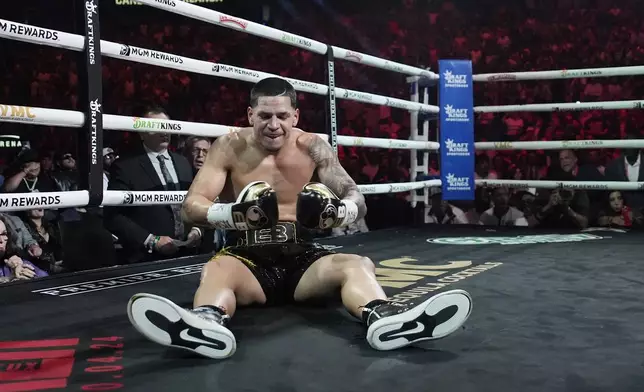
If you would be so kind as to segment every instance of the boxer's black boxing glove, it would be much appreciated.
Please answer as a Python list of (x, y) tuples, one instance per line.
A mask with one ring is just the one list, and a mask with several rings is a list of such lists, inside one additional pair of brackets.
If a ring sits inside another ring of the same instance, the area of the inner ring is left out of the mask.
[(260, 181), (249, 183), (242, 191), (241, 191), (235, 203), (216, 203), (211, 206), (208, 211), (207, 220), (213, 227), (228, 230), (237, 230), (241, 231), (262, 229), (272, 227), (278, 222), (279, 216), (278, 203), (276, 193), (268, 183)]
[(302, 226), (312, 229), (320, 229), (324, 230), (329, 228), (345, 226), (357, 220), (358, 208), (356, 204), (349, 200), (341, 200), (326, 186), (320, 183), (307, 183), (298, 196), (296, 212), (297, 220)]

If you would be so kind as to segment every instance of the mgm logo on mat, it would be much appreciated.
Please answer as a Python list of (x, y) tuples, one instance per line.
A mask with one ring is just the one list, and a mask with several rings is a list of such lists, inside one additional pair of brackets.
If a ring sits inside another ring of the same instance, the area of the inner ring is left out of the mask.
[(475, 264), (471, 261), (450, 261), (442, 265), (427, 265), (412, 257), (401, 257), (377, 262), (376, 274), (378, 280), (385, 289), (390, 288), (398, 293), (391, 296), (390, 300), (398, 302), (404, 302), (425, 296), (429, 293), (443, 289), (452, 284), (469, 278), (504, 264), (500, 262), (488, 262), (480, 264)]

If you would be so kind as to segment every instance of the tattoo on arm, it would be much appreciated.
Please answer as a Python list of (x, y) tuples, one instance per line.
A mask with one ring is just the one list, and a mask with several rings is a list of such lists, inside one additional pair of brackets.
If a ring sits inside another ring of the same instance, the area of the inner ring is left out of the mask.
[(316, 136), (309, 147), (309, 153), (317, 167), (317, 174), (321, 183), (325, 185), (335, 193), (340, 199), (349, 199), (358, 205), (358, 219), (363, 218), (367, 212), (364, 196), (360, 192), (358, 187), (355, 182), (342, 166), (339, 160), (328, 143)]

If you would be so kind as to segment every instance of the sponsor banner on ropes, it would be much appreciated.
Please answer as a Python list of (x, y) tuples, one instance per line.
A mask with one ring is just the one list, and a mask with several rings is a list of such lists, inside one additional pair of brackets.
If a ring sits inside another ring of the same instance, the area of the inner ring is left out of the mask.
[(473, 200), (475, 187), (474, 175), (474, 143), (472, 66), (470, 61), (450, 60), (441, 60), (439, 64), (440, 70), (440, 118), (441, 168), (442, 192), (444, 200)]
[(587, 241), (604, 239), (604, 237), (590, 234), (550, 234), (546, 235), (537, 235), (494, 237), (443, 237), (426, 239), (428, 243), (447, 245), (517, 245), (538, 244), (565, 243)]

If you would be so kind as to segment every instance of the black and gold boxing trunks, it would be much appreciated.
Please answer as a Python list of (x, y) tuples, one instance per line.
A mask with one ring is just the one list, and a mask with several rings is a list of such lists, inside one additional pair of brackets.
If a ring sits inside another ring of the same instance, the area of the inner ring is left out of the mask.
[(314, 232), (294, 222), (280, 222), (268, 229), (241, 231), (227, 231), (225, 245), (211, 260), (224, 256), (232, 256), (244, 263), (252, 272), (262, 287), (269, 305), (292, 303), (295, 290), (300, 280), (306, 271), (314, 262), (323, 257), (335, 253), (314, 242)]

